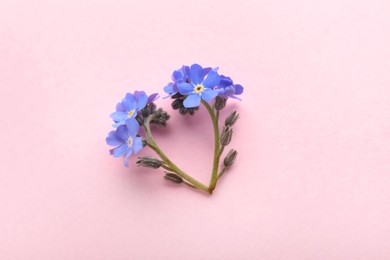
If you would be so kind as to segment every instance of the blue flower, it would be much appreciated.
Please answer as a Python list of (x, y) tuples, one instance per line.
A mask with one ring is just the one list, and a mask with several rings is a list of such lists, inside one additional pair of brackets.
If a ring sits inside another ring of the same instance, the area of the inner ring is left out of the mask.
[(199, 106), (202, 99), (207, 102), (211, 101), (213, 99), (218, 95), (218, 91), (214, 90), (214, 87), (218, 86), (220, 81), (220, 77), (216, 71), (207, 68), (205, 74), (205, 70), (201, 66), (197, 64), (193, 64), (190, 69), (189, 77), (190, 81), (189, 83), (186, 82), (178, 83), (178, 90), (181, 95), (188, 95), (185, 99), (183, 103), (185, 108), (190, 108)]
[(181, 69), (176, 70), (173, 72), (171, 77), (173, 82), (168, 83), (168, 85), (164, 87), (164, 92), (165, 92), (170, 95), (168, 96), (167, 97), (175, 95), (179, 90), (178, 89), (177, 84), (179, 83), (188, 82), (189, 80), (189, 76), (190, 70), (189, 66), (185, 66), (183, 65)]
[(110, 154), (115, 157), (119, 157), (125, 155), (124, 165), (128, 168), (128, 159), (132, 153), (137, 154), (143, 147), (142, 138), (137, 136), (139, 128), (138, 122), (134, 119), (126, 120), (126, 125), (120, 125), (115, 131), (111, 131), (108, 135), (106, 139), (107, 144), (111, 146), (118, 146), (110, 150)]
[(149, 103), (153, 102), (158, 98), (158, 94), (156, 92), (148, 97), (144, 91), (135, 91), (134, 94), (127, 93), (125, 97), (121, 102), (117, 104), (116, 108), (116, 112), (114, 112), (109, 116), (114, 120), (115, 124), (112, 126), (117, 127), (123, 125), (125, 125), (127, 121), (136, 117), (139, 111), (145, 107)]
[(221, 79), (217, 89), (218, 93), (218, 97), (219, 96), (223, 98), (227, 98), (230, 97), (240, 100), (242, 100), (235, 95), (239, 95), (243, 93), (243, 88), (242, 86), (238, 84), (234, 84), (231, 78), (223, 75), (220, 75), (220, 79)]

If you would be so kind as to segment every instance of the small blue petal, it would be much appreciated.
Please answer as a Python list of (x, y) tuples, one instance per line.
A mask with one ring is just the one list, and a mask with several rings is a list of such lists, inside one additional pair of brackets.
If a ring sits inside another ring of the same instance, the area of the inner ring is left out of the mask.
[(220, 79), (219, 87), (225, 88), (225, 87), (233, 85), (233, 82), (230, 77), (227, 77), (222, 75), (221, 74)]
[(191, 67), (190, 71), (190, 75), (191, 83), (195, 85), (201, 84), (203, 80), (204, 76), (203, 74), (203, 70), (201, 66), (197, 64), (193, 64)]
[(118, 103), (116, 106), (116, 111), (119, 112), (126, 112), (126, 108), (122, 103)]
[(135, 137), (133, 142), (133, 146), (134, 154), (137, 154), (143, 147), (142, 138), (140, 137)]
[(143, 109), (146, 106), (148, 98), (148, 97), (145, 93), (144, 91), (143, 93), (141, 93), (138, 97), (137, 108), (136, 106), (137, 110)]
[(183, 103), (184, 107), (189, 108), (196, 107), (200, 105), (201, 97), (199, 94), (194, 93), (192, 94), (191, 94), (185, 99)]
[(213, 87), (218, 85), (220, 81), (220, 76), (214, 71), (210, 71), (206, 78), (203, 82), (204, 87), (207, 88), (213, 88)]
[(125, 120), (124, 120), (117, 122), (112, 125), (114, 128), (118, 128), (120, 126), (125, 125)]
[(129, 101), (131, 103), (135, 103), (136, 101), (136, 99), (134, 95), (130, 93), (126, 93), (125, 100)]
[(127, 143), (123, 144), (113, 150), (113, 156), (116, 158), (121, 156), (126, 153), (126, 152), (128, 148), (127, 144), (125, 144)]
[(128, 161), (128, 160), (131, 155), (133, 150), (132, 147), (129, 147), (127, 151), (125, 156), (124, 163), (125, 167), (128, 167), (129, 166)]
[(204, 77), (213, 69), (210, 67), (206, 67), (208, 68), (203, 68), (203, 77)]
[(207, 102), (211, 101), (213, 99), (218, 95), (218, 91), (209, 89), (205, 89), (201, 94), (203, 100), (205, 100)]
[(178, 89), (180, 93), (180, 94), (185, 95), (187, 95), (193, 92), (194, 88), (195, 87), (191, 84), (185, 83), (179, 83), (178, 85)]
[(106, 143), (111, 146), (117, 146), (122, 144), (123, 142), (123, 140), (117, 136), (115, 131), (111, 131), (108, 135), (106, 139)]
[(234, 94), (235, 93), (235, 89), (233, 85), (226, 87), (225, 90), (225, 94), (228, 96), (230, 96)]
[(238, 95), (242, 94), (244, 89), (241, 85), (237, 84), (234, 85), (235, 90), (234, 94)]
[(110, 116), (113, 120), (117, 122), (120, 121), (124, 120), (127, 116), (127, 113), (123, 112), (113, 112)]
[(172, 82), (170, 83), (166, 86), (164, 88), (164, 92), (168, 94), (171, 94), (173, 91), (174, 82), (173, 84)]
[(116, 130), (116, 135), (124, 141), (128, 139), (129, 135), (128, 129), (126, 125), (120, 125)]
[(184, 74), (182, 70), (177, 70), (173, 72), (172, 76), (172, 80), (175, 82), (179, 82), (179, 83), (184, 81)]
[(153, 102), (159, 98), (159, 94), (158, 93), (155, 93), (151, 94), (148, 98), (147, 103), (149, 103)]
[(139, 130), (139, 124), (137, 120), (133, 118), (131, 119), (126, 120), (126, 123), (129, 134), (129, 136), (134, 137), (136, 136)]
[(122, 100), (122, 104), (126, 109), (126, 111), (130, 111), (135, 109), (136, 107), (136, 101), (133, 95), (131, 93), (130, 95), (132, 96), (126, 96), (126, 98)]
[(134, 91), (134, 94), (133, 94), (136, 100), (137, 101), (138, 101), (140, 96), (142, 95), (146, 95), (147, 94), (143, 91), (136, 91), (138, 90)]
[(183, 65), (181, 69), (183, 71), (185, 79), (189, 78), (190, 74), (190, 68), (189, 66), (185, 66)]

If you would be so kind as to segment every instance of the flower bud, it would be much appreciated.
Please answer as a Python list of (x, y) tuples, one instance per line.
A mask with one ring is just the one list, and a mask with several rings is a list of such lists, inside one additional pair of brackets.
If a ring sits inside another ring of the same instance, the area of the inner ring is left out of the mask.
[(174, 110), (176, 110), (183, 106), (183, 100), (181, 99), (175, 99), (172, 103), (171, 105)]
[(233, 126), (236, 121), (238, 120), (239, 116), (240, 115), (235, 112), (237, 111), (233, 111), (226, 119), (225, 122), (225, 126)]
[(179, 112), (181, 115), (185, 115), (188, 111), (188, 109), (183, 106), (179, 108)]
[(232, 129), (228, 127), (224, 127), (223, 130), (223, 131), (221, 135), (220, 142), (222, 146), (227, 146), (230, 142), (232, 138), (233, 131)]
[(214, 105), (216, 110), (221, 110), (226, 106), (227, 98), (223, 98), (219, 96), (217, 96), (215, 102), (215, 104)]
[(159, 109), (154, 111), (153, 113), (153, 117), (151, 121), (151, 123), (157, 124), (164, 127), (166, 126), (166, 122), (170, 117), (167, 112), (160, 108)]
[(151, 157), (139, 157), (139, 159), (136, 163), (140, 166), (151, 168), (157, 169), (158, 168), (161, 166), (161, 161), (155, 158)]
[(166, 176), (165, 174), (164, 178), (173, 182), (177, 184), (181, 184), (183, 181), (183, 179), (179, 176), (173, 173), (166, 173)]
[(235, 161), (237, 155), (237, 151), (233, 149), (231, 149), (228, 153), (224, 160), (224, 166), (226, 167), (230, 167)]

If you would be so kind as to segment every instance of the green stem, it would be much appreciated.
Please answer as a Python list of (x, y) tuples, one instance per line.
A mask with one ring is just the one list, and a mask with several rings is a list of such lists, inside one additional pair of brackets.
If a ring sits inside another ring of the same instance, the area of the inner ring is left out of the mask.
[(210, 193), (209, 188), (205, 185), (195, 179), (184, 172), (171, 161), (162, 151), (155, 142), (150, 130), (150, 124), (149, 119), (150, 118), (146, 119), (144, 123), (144, 127), (147, 138), (147, 143), (149, 147), (155, 151), (170, 169), (181, 177), (186, 180), (198, 189), (202, 190), (208, 193)]
[(211, 106), (206, 102), (202, 100), (202, 104), (205, 106), (209, 113), (213, 124), (214, 132), (215, 143), (214, 144), (214, 155), (212, 173), (209, 186), (209, 192), (212, 193), (212, 192), (215, 188), (218, 178), (218, 171), (220, 155), (220, 136), (218, 123), (219, 111), (217, 111), (215, 115), (214, 112)]
[(217, 179), (219, 179), (224, 175), (226, 168), (227, 167), (223, 167), (223, 168), (219, 174), (218, 175)]

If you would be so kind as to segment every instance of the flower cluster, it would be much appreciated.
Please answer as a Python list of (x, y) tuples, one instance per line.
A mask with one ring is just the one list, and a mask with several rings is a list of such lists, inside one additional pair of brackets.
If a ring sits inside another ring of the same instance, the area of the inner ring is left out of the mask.
[[(155, 104), (153, 103), (158, 97), (157, 92), (149, 96), (143, 91), (135, 91), (134, 94), (127, 93), (123, 100), (116, 105), (116, 111), (110, 115), (114, 122), (113, 127), (117, 129), (108, 133), (106, 141), (109, 146), (117, 146), (109, 151), (115, 157), (119, 157), (125, 155), (124, 165), (128, 168), (128, 159), (133, 153), (136, 154), (143, 148), (143, 141), (139, 134), (140, 122), (142, 122), (143, 115), (147, 114), (151, 114), (155, 112)], [(168, 117), (163, 123), (168, 119)]]
[[(110, 114), (115, 130), (110, 131), (106, 139), (107, 144), (114, 147), (109, 153), (115, 157), (124, 157), (124, 163), (127, 168), (130, 155), (139, 153), (142, 148), (147, 146), (157, 153), (160, 159), (149, 156), (139, 157), (136, 162), (137, 166), (147, 167), (153, 169), (163, 168), (166, 174), (164, 178), (177, 184), (184, 184), (192, 188), (212, 194), (218, 181), (228, 168), (232, 166), (237, 156), (237, 150), (231, 149), (223, 160), (223, 168), (219, 171), (219, 163), (225, 147), (230, 144), (233, 134), (233, 126), (240, 116), (234, 110), (226, 119), (222, 131), (219, 130), (219, 116), (220, 110), (224, 109), (229, 98), (240, 100), (239, 96), (243, 93), (243, 87), (238, 84), (234, 84), (231, 78), (218, 73), (218, 68), (203, 67), (198, 64), (194, 64), (190, 66), (184, 66), (173, 72), (171, 77), (172, 81), (164, 87), (164, 92), (173, 100), (171, 105), (173, 109), (183, 115), (187, 114), (194, 115), (195, 111), (202, 105), (206, 108), (212, 120), (214, 131), (214, 151), (213, 168), (209, 185), (203, 184), (180, 169), (170, 160), (158, 146), (151, 133), (150, 123), (165, 127), (169, 117), (168, 113), (161, 108), (157, 108), (154, 102), (159, 98), (157, 92), (149, 96), (143, 91), (136, 91), (132, 93), (127, 93), (123, 99), (116, 106), (116, 111)], [(141, 127), (144, 131), (140, 132)]]
[(168, 85), (164, 87), (164, 91), (171, 97), (175, 99), (172, 103), (173, 109), (179, 109), (180, 114), (185, 114), (188, 112), (192, 115), (194, 114), (194, 110), (198, 108), (202, 100), (206, 102), (212, 101), (215, 97), (219, 96), (225, 99), (230, 97), (241, 100), (237, 96), (243, 94), (243, 87), (238, 84), (234, 84), (230, 77), (218, 74), (218, 68), (203, 68), (197, 64), (193, 64), (191, 67), (187, 66), (183, 66), (179, 69), (174, 71), (171, 78), (173, 82), (168, 83)]

